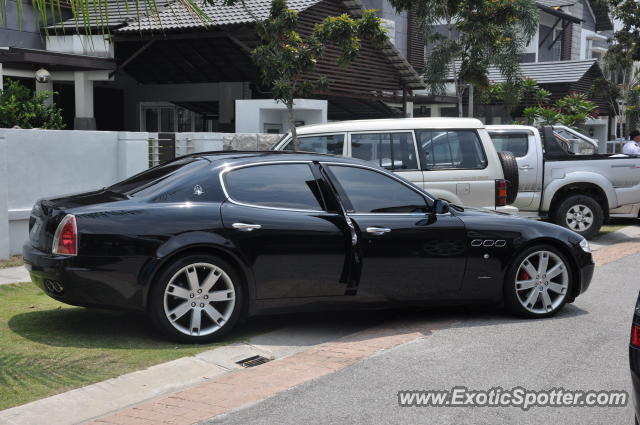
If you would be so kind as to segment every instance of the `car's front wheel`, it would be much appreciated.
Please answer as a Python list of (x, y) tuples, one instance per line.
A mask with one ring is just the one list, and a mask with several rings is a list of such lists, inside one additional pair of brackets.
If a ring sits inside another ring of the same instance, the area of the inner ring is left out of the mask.
[(191, 255), (174, 261), (160, 273), (157, 283), (152, 289), (150, 296), (150, 311), (155, 324), (165, 333), (173, 339), (188, 343), (204, 343), (213, 341), (228, 333), (240, 317), (242, 310), (242, 287), (239, 274), (232, 266), (217, 257), (206, 255)]
[(540, 318), (552, 316), (560, 310), (566, 302), (572, 287), (572, 275), (569, 263), (565, 255), (554, 247), (547, 245), (538, 245), (529, 248), (516, 257), (509, 269), (505, 278), (504, 293), (506, 307), (513, 313), (519, 316), (530, 318)]

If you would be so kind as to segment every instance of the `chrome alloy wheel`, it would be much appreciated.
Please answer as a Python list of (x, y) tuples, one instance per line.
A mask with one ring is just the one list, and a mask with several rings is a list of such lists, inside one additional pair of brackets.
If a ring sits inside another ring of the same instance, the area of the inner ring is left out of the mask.
[(566, 215), (566, 222), (568, 228), (575, 231), (582, 232), (590, 228), (593, 223), (594, 219), (594, 214), (590, 208), (581, 204), (572, 206), (567, 212)]
[(212, 334), (222, 327), (230, 318), (234, 310), (236, 296), (233, 284), (230, 278), (221, 268), (209, 263), (194, 263), (182, 268), (175, 273), (166, 287), (164, 295), (164, 312), (168, 320), (177, 330), (186, 335), (193, 336), (203, 336)]
[(569, 275), (566, 264), (559, 256), (552, 252), (543, 250), (534, 252), (526, 257), (520, 265), (516, 274), (515, 286), (517, 298), (523, 307), (534, 314), (543, 314), (551, 312), (561, 305), (567, 294), (569, 283)]

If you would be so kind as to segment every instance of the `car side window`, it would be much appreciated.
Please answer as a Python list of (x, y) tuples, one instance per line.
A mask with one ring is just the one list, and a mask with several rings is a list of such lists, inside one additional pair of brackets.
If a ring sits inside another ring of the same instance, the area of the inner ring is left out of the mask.
[(421, 148), (421, 156), (423, 168), (427, 170), (442, 169), (484, 169), (487, 165), (487, 160), (479, 138), (477, 132), (470, 130), (416, 130), (416, 137)]
[(497, 152), (508, 151), (512, 152), (515, 156), (520, 158), (526, 156), (528, 152), (529, 141), (528, 138), (528, 134), (524, 133), (489, 133)]
[(376, 171), (358, 167), (337, 165), (331, 165), (329, 168), (350, 203), (349, 212), (360, 213), (423, 213), (428, 211), (427, 203), (424, 197), (404, 184), (388, 176)]
[(267, 164), (246, 167), (233, 170), (227, 173), (224, 178), (226, 189), (229, 197), (234, 201), (245, 204), (277, 208), (323, 211), (322, 196), (317, 182), (308, 164)]
[(381, 133), (351, 134), (351, 156), (354, 158), (362, 159), (391, 170), (414, 170), (418, 168), (413, 136), (411, 132), (399, 132), (397, 133)]
[(298, 150), (296, 151), (314, 152), (326, 154), (343, 155), (344, 139), (344, 134), (334, 134), (332, 135), (302, 136), (298, 138), (299, 143), (297, 149), (294, 149), (294, 144), (293, 140), (289, 141), (283, 150), (291, 151)]

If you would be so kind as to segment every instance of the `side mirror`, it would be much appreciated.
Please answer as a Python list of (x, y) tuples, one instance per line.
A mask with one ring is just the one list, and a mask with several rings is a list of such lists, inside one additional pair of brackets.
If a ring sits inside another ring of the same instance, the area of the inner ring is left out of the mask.
[(445, 214), (449, 212), (449, 206), (448, 202), (438, 199), (437, 198), (434, 202), (434, 213), (437, 214)]

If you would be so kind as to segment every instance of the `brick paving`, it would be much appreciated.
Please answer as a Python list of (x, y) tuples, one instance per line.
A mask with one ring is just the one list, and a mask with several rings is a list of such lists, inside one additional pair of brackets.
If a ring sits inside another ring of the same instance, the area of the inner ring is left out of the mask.
[[(231, 372), (221, 377), (185, 390), (123, 410), (117, 413), (94, 420), (89, 424), (96, 425), (190, 425), (221, 414), (226, 413), (314, 379), (318, 378), (359, 362), (379, 352), (429, 335), (432, 331), (449, 326), (453, 322), (444, 320), (437, 322), (430, 319), (427, 323), (418, 321), (394, 322), (367, 329), (331, 342), (325, 343), (288, 357), (272, 361), (257, 367)], [(593, 254), (596, 265), (600, 266), (640, 252), (640, 242), (625, 242), (601, 249)]]

